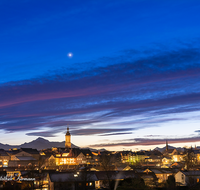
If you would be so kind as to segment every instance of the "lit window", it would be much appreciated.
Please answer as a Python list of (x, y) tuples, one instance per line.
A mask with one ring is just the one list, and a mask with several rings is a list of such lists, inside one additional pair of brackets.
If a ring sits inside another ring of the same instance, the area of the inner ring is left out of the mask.
[(63, 153), (62, 157), (63, 156), (68, 156), (70, 154), (68, 153)]

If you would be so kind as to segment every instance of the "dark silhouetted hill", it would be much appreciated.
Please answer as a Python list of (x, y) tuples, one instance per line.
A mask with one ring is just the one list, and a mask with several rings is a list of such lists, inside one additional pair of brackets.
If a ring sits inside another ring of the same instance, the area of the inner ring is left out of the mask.
[[(4, 144), (0, 143), (0, 149), (8, 150), (14, 148), (29, 148), (38, 149), (38, 150), (50, 148), (55, 147), (63, 147), (64, 149), (65, 145), (65, 141), (61, 142), (51, 142), (43, 138), (40, 137), (38, 138), (37, 139), (27, 143), (25, 142), (24, 144), (18, 145), (12, 145)], [(72, 143), (72, 148), (79, 148), (73, 144)]]

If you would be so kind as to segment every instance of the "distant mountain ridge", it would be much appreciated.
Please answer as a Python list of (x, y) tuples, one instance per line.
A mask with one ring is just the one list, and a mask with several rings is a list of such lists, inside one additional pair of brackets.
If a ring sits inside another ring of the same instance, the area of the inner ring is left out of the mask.
[[(0, 143), (0, 149), (9, 150), (9, 149), (18, 148), (18, 149), (21, 148), (31, 148), (40, 150), (54, 147), (63, 147), (64, 149), (65, 145), (65, 141), (61, 142), (51, 142), (43, 138), (40, 137), (38, 138), (37, 139), (27, 143), (26, 142), (20, 145), (12, 145), (4, 144)], [(79, 147), (73, 144), (71, 144), (71, 147), (73, 148), (77, 148)]]
[[(182, 151), (185, 149), (180, 147), (176, 147), (170, 146), (168, 144), (168, 149), (176, 149)], [(163, 153), (166, 149), (166, 146), (162, 148), (157, 147), (153, 150), (157, 150)]]
[[(55, 147), (65, 147), (65, 141), (59, 142), (52, 142), (43, 138), (40, 137), (30, 142), (26, 143), (26, 142), (20, 145), (14, 145), (4, 144), (0, 143), (0, 149), (9, 150), (9, 149), (18, 148), (31, 148), (39, 150)], [(185, 148), (178, 147), (168, 146), (169, 149), (173, 149), (182, 150)], [(166, 147), (161, 148), (157, 147), (153, 150), (159, 150), (157, 151), (164, 152), (166, 148)], [(71, 147), (74, 148), (79, 148), (79, 147), (75, 145), (72, 142)], [(98, 150), (94, 149), (88, 147), (86, 147), (92, 151), (96, 151)], [(105, 151), (107, 149), (98, 149), (101, 151)], [(200, 147), (196, 147), (199, 148), (200, 148)]]

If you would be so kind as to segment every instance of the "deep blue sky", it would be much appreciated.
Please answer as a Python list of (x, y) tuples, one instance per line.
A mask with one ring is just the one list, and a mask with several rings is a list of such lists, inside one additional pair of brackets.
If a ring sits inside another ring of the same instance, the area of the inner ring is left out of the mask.
[[(172, 143), (200, 144), (199, 129), (200, 87), (200, 37), (199, 13), (200, 5), (199, 0), (136, 0), (62, 1), (43, 1), (31, 0), (11, 1), (1, 0), (0, 5), (0, 106), (1, 143), (19, 144), (25, 141), (29, 141), (41, 136), (51, 140), (63, 141), (67, 123), (70, 127), (74, 144), (88, 146), (119, 148), (132, 148), (149, 145), (163, 144), (165, 139)], [(73, 57), (67, 56), (71, 52)]]

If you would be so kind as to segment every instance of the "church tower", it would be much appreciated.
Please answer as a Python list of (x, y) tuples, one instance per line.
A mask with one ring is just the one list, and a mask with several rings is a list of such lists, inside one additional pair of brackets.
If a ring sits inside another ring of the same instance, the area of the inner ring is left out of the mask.
[(71, 148), (71, 136), (69, 132), (69, 127), (67, 127), (67, 132), (65, 136), (65, 148)]
[(166, 151), (168, 151), (168, 141), (166, 139)]

